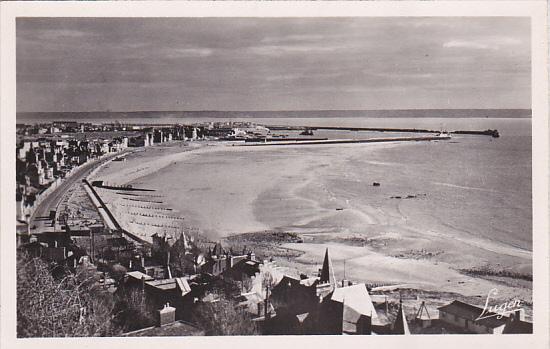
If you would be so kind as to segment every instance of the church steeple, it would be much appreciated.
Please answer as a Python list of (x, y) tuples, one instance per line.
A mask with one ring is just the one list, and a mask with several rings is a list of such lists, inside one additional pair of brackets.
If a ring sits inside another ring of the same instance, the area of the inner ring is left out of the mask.
[(406, 318), (404, 313), (401, 298), (400, 300), (399, 309), (397, 315), (397, 317), (395, 321), (393, 326), (393, 330), (394, 334), (401, 334), (406, 335), (410, 334), (410, 332)]
[(336, 285), (336, 279), (334, 275), (334, 271), (332, 265), (328, 252), (328, 248), (327, 247), (325, 254), (322, 268), (320, 274), (320, 280), (318, 280), (322, 283), (329, 283), (333, 285)]

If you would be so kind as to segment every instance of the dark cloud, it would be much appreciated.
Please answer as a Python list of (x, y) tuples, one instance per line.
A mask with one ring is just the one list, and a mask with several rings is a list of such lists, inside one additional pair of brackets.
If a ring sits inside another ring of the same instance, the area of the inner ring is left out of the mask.
[(451, 18), (179, 18), (158, 19), (128, 18), (18, 18), (17, 24), (17, 106), (19, 111), (136, 110), (203, 110), (352, 109), (434, 108), (530, 108), (530, 23), (528, 18)]

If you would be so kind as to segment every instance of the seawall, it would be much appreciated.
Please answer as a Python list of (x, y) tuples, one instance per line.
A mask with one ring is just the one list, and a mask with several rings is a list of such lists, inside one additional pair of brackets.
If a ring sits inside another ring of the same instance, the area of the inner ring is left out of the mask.
[(129, 237), (136, 242), (142, 244), (146, 244), (147, 242), (141, 239), (135, 235), (122, 228), (122, 227), (97, 192), (92, 186), (87, 179), (83, 179), (83, 181), (86, 186), (95, 198), (101, 207), (100, 213), (105, 213), (108, 219), (116, 229), (116, 230), (121, 232)]

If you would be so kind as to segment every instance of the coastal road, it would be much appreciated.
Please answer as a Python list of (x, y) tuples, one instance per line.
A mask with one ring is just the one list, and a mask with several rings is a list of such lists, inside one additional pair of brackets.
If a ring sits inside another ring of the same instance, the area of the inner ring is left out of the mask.
[(48, 218), (50, 210), (55, 210), (57, 206), (71, 187), (76, 183), (80, 182), (97, 166), (112, 159), (113, 157), (124, 154), (124, 152), (115, 153), (99, 161), (91, 161), (77, 168), (71, 176), (67, 178), (39, 204), (29, 221), (31, 234), (53, 231), (52, 220)]

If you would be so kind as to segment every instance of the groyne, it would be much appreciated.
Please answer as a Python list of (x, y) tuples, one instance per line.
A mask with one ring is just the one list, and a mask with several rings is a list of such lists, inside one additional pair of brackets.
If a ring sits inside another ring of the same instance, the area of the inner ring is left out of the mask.
[(116, 230), (127, 236), (136, 242), (142, 244), (146, 244), (147, 242), (141, 239), (135, 235), (124, 229), (122, 227), (112, 213), (100, 196), (87, 179), (83, 179), (82, 181), (94, 197), (96, 199), (92, 201), (97, 201), (102, 209), (103, 210), (99, 212), (104, 212), (106, 215), (108, 220), (114, 226)]
[(131, 186), (123, 186), (109, 185), (104, 183), (104, 181), (98, 180), (94, 180), (96, 181), (92, 181), (92, 186), (104, 189), (114, 190), (125, 191), (130, 191), (151, 192), (156, 190), (150, 189), (138, 188), (134, 188)]

